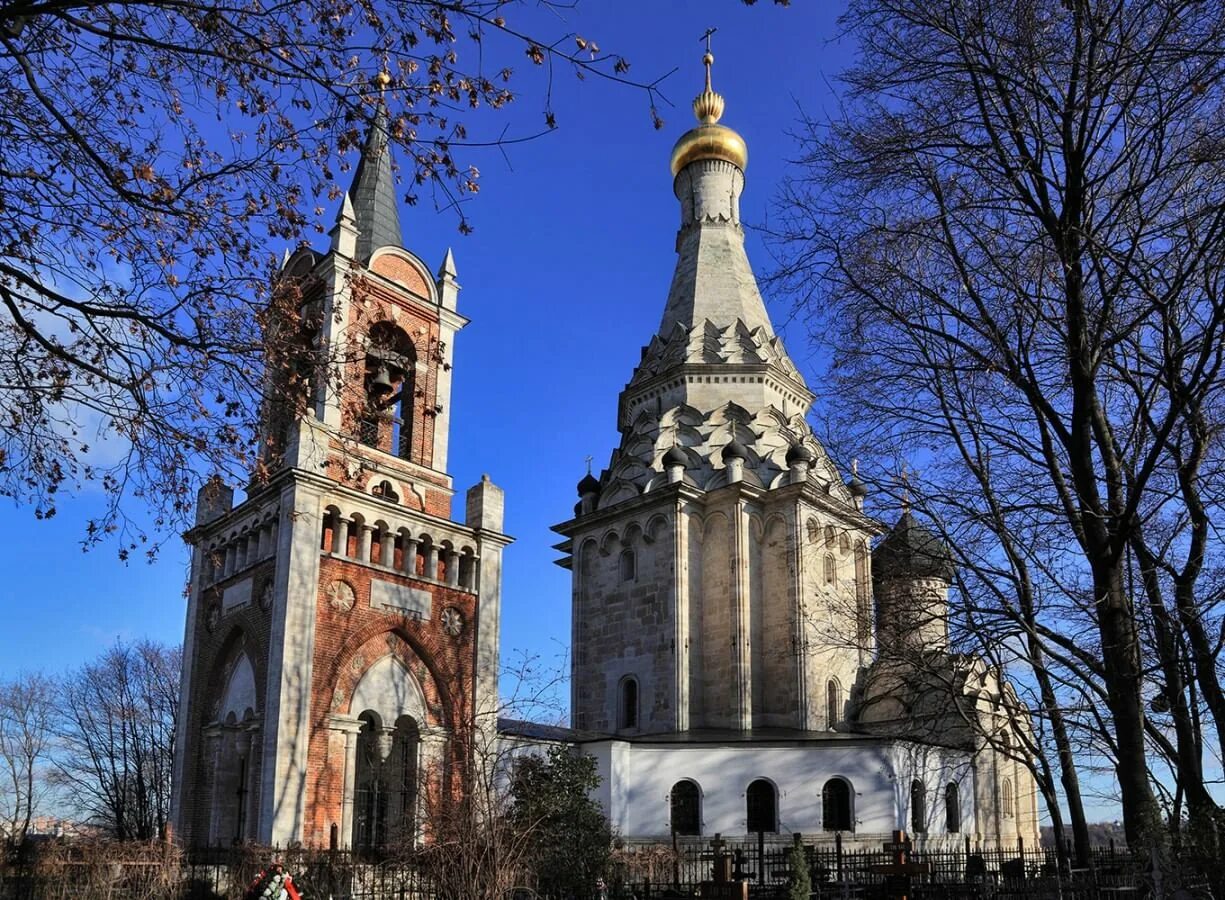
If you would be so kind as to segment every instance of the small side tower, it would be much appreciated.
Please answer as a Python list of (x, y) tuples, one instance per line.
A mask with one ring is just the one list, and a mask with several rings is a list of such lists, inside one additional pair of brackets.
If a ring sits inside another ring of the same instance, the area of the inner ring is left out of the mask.
[(410, 845), (421, 837), (427, 806), (462, 793), (482, 717), (495, 711), (502, 551), (503, 493), (486, 477), (468, 492), (465, 521), (451, 521), (452, 479), (446, 471), (454, 336), (467, 322), (457, 311), (456, 269), (449, 251), (436, 275), (402, 245), (386, 112), (381, 105), (324, 253), (304, 248), (286, 259), (281, 275), (299, 305), (290, 318), (302, 355), (287, 366), (273, 366), (263, 412), (264, 471), (235, 507), (229, 487), (212, 484), (201, 498), (196, 526), (186, 535), (192, 554), (171, 818), (180, 841), (195, 847), (254, 841), (267, 844), (369, 848)]
[(882, 659), (914, 656), (932, 651), (943, 653), (948, 650), (948, 594), (955, 572), (951, 551), (936, 534), (916, 522), (908, 508), (886, 537), (872, 552), (872, 567), (876, 608), (876, 631), (879, 653)]

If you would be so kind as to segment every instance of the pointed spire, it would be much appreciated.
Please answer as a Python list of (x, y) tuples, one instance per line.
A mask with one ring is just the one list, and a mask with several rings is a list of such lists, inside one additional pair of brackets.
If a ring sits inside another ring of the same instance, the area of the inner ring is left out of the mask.
[(453, 279), (457, 279), (457, 272), (452, 249), (448, 247), (443, 261), (437, 273), (438, 280)]
[(362, 151), (346, 201), (351, 197), (353, 202), (347, 208), (359, 231), (355, 257), (362, 262), (367, 261), (374, 250), (387, 245), (402, 246), (403, 240), (398, 211), (397, 193), (392, 163), (389, 117), (385, 101), (379, 98), (375, 116)]

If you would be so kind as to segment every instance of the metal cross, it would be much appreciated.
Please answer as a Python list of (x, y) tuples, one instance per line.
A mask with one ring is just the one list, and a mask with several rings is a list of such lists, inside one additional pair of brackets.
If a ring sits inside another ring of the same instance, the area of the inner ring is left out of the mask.
[(592, 470), (593, 455), (586, 455), (585, 460), (587, 467), (587, 474), (590, 475)]
[(711, 50), (711, 37), (717, 30), (716, 26), (708, 28), (700, 39), (705, 41), (706, 45), (706, 50), (709, 54)]

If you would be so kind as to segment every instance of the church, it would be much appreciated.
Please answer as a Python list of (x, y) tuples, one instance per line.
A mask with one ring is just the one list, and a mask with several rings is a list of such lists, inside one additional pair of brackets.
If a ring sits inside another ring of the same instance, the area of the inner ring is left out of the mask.
[[(948, 647), (948, 594), (955, 572), (950, 550), (907, 509), (890, 529), (864, 511), (868, 485), (839, 473), (805, 420), (815, 398), (773, 328), (745, 251), (739, 206), (749, 156), (745, 139), (721, 122), (725, 100), (712, 88), (709, 50), (705, 86), (692, 105), (699, 124), (678, 139), (670, 161), (680, 211), (676, 267), (659, 322), (616, 405), (620, 441), (602, 472), (582, 478), (573, 515), (558, 525), (560, 564), (572, 572), (571, 728), (558, 729), (499, 719), (499, 739), (516, 746), (563, 742), (597, 758), (601, 777), (598, 797), (616, 834), (637, 840), (802, 832), (806, 839), (875, 847), (896, 828), (929, 845), (1038, 845), (1037, 790), (1017, 743), (1031, 727), (1015, 694), (997, 670)], [(449, 253), (435, 273), (402, 245), (385, 117), (379, 113), (325, 252), (300, 251), (286, 260), (281, 277), (297, 280), (309, 345), (343, 352), (341, 385), (309, 377), (306, 410), (289, 418), (271, 403), (263, 427), (282, 436), (269, 476), (236, 505), (224, 487), (204, 495), (188, 540), (193, 549), (172, 816), (179, 839), (192, 847), (240, 842), (362, 848), (423, 839), (423, 805), (462, 792), (473, 747), (497, 708), (503, 493), (486, 478), (468, 490), (462, 522), (451, 519), (452, 482), (446, 472), (452, 342), (462, 326), (454, 261)]]

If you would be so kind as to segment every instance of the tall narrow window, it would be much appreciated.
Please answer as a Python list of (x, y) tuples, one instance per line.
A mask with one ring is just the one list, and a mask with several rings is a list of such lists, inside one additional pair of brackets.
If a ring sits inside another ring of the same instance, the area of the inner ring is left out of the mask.
[(777, 794), (775, 786), (765, 779), (757, 779), (750, 784), (746, 793), (747, 831), (751, 833), (767, 832), (772, 833), (777, 832)]
[(382, 730), (378, 721), (374, 716), (368, 714), (361, 716), (362, 724), (357, 740), (354, 807), (354, 824), (353, 847), (359, 851), (370, 851), (383, 847), (386, 841), (387, 809), (387, 786), (383, 778), (381, 756), (378, 745)]
[(701, 835), (700, 815), (700, 794), (697, 784), (687, 779), (675, 783), (670, 793), (670, 817), (672, 832), (678, 835)]
[(865, 542), (861, 540), (856, 544), (854, 553), (855, 587), (857, 618), (857, 635), (860, 648), (867, 648), (871, 642), (872, 632), (872, 611), (868, 565), (868, 552)]
[(638, 727), (639, 717), (639, 698), (638, 683), (636, 678), (629, 676), (622, 680), (619, 701), (619, 729), (634, 729)]
[(826, 782), (822, 790), (822, 826), (824, 831), (852, 831), (851, 789), (849, 783), (841, 778), (834, 778)]
[(405, 459), (410, 459), (413, 455), (413, 444), (415, 404), (415, 362), (414, 367), (404, 370), (400, 388), (397, 409), (398, 414), (393, 422), (393, 446), (397, 455)]
[(245, 837), (247, 796), (249, 792), (248, 785), (248, 762), (246, 757), (239, 757), (238, 786), (236, 792), (236, 801), (237, 807), (235, 819), (236, 827), (234, 838), (235, 843), (241, 843)]
[(621, 582), (634, 581), (636, 577), (636, 559), (634, 550), (627, 548), (621, 553), (619, 566)]
[(832, 731), (841, 720), (841, 702), (840, 689), (838, 683), (832, 679), (827, 682), (826, 712), (827, 714), (827, 729)]
[(1001, 810), (1004, 818), (1012, 818), (1014, 815), (1014, 796), (1013, 785), (1011, 779), (1005, 778), (1002, 783), (1001, 790)]
[(911, 831), (916, 834), (925, 834), (927, 829), (926, 789), (921, 779), (912, 781), (911, 790)]
[(824, 579), (827, 584), (836, 584), (837, 579), (836, 566), (833, 554), (826, 554), (824, 560)]
[(954, 782), (949, 782), (945, 790), (945, 805), (946, 819), (945, 828), (946, 832), (952, 834), (959, 833), (961, 812), (958, 785)]

